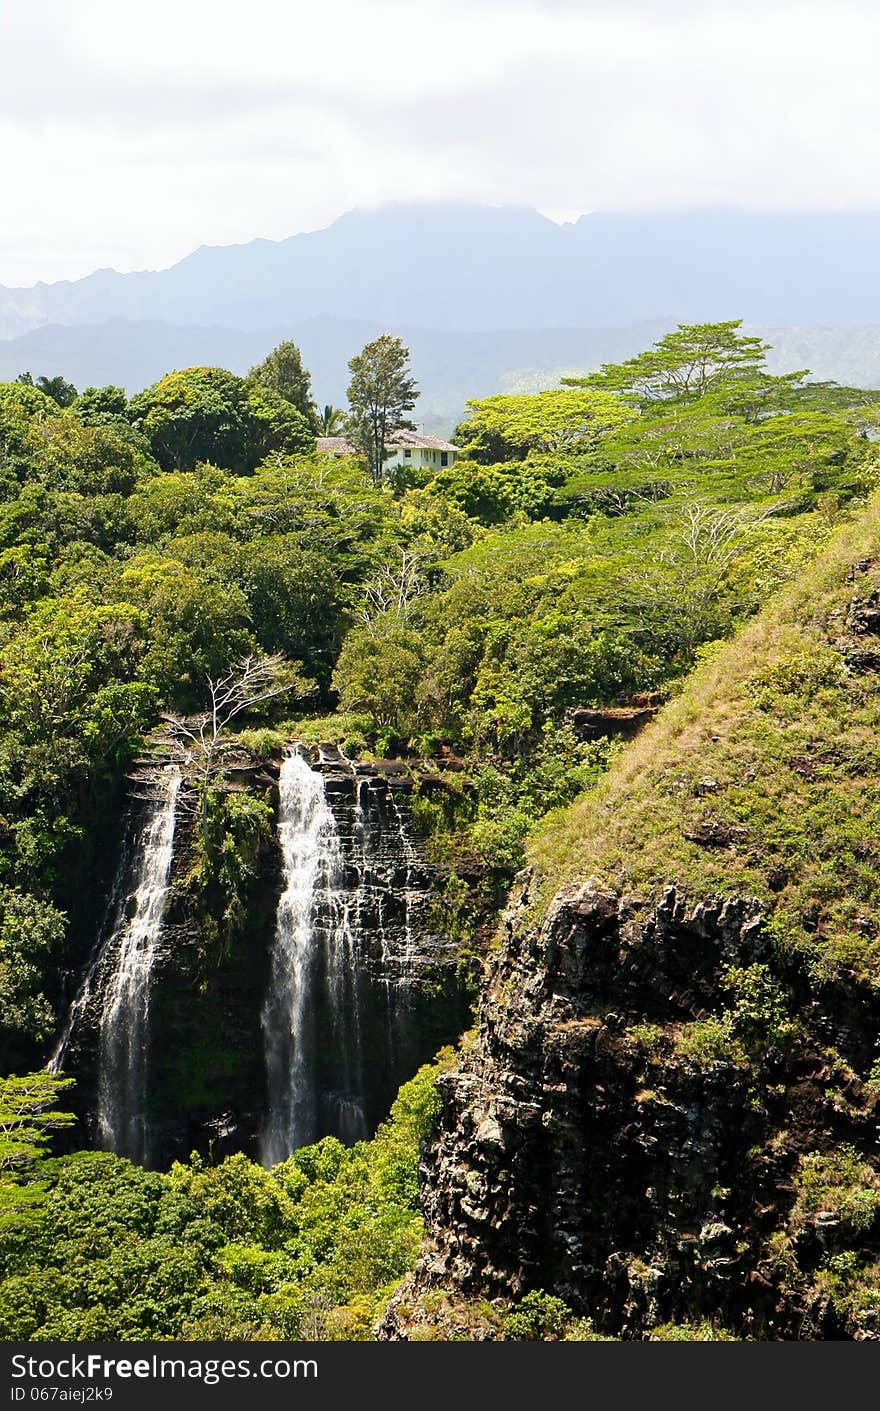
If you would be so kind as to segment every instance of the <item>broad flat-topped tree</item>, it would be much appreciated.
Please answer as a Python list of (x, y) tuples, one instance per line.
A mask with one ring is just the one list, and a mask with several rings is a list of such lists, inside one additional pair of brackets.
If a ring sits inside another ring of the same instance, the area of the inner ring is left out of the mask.
[(583, 378), (562, 378), (565, 385), (617, 392), (643, 403), (670, 397), (703, 396), (720, 383), (754, 375), (762, 369), (770, 346), (757, 337), (740, 334), (742, 319), (721, 322), (678, 326), (677, 330), (664, 336), (648, 350), (620, 364), (603, 364), (598, 372)]
[(47, 1183), (38, 1179), (42, 1163), (47, 1156), (52, 1133), (73, 1123), (74, 1115), (57, 1109), (58, 1097), (73, 1085), (73, 1080), (44, 1071), (20, 1076), (14, 1075), (0, 1078), (0, 1229), (28, 1224), (33, 1218), (47, 1191)]
[(633, 419), (636, 413), (612, 393), (567, 387), (543, 391), (536, 394), (500, 395), (467, 401), (468, 416), (454, 431), (454, 442), (468, 459), (487, 465), (525, 458), (531, 452), (584, 452), (595, 449), (602, 437)]

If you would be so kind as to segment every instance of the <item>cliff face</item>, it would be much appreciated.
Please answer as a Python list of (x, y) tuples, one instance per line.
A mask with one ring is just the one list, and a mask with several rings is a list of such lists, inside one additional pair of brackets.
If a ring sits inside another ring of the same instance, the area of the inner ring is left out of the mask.
[[(767, 960), (769, 951), (758, 906), (741, 897), (690, 905), (670, 887), (657, 907), (589, 884), (559, 896), (539, 929), (520, 916), (524, 893), (506, 919), (504, 943), (488, 978), (476, 1044), (441, 1082), (444, 1104), (440, 1137), (424, 1166), (424, 1208), (429, 1234), (414, 1284), (397, 1301), (405, 1305), (415, 1292), (436, 1287), (515, 1300), (531, 1289), (551, 1290), (610, 1334), (637, 1336), (657, 1324), (711, 1317), (730, 1327), (772, 1337), (839, 1336), (847, 1323), (809, 1279), (824, 1253), (847, 1245), (846, 1221), (832, 1211), (791, 1215), (802, 1154), (872, 1140), (875, 1098), (851, 1073), (835, 1073), (828, 1048), (862, 1068), (870, 1065), (879, 1007), (875, 996), (850, 994), (805, 1000), (800, 1019), (813, 1030), (809, 1040), (768, 1049), (751, 1063), (738, 1045), (693, 1045), (695, 1017), (720, 1010), (719, 976)], [(392, 1310), (385, 1332), (406, 1337), (407, 1318)], [(784, 1259), (773, 1236), (792, 1236)], [(789, 974), (792, 1005), (798, 977)]]
[[(488, 1297), (514, 1302), (533, 1289), (558, 1295), (607, 1335), (640, 1338), (659, 1325), (709, 1319), (735, 1335), (774, 1339), (880, 1337), (880, 1179), (877, 1146), (880, 890), (877, 826), (880, 786), (875, 740), (880, 711), (878, 635), (880, 508), (875, 500), (860, 524), (843, 532), (810, 576), (711, 663), (632, 748), (605, 783), (554, 825), (536, 847), (537, 873), (520, 875), (483, 988), (478, 1028), (455, 1069), (440, 1077), (443, 1106), (439, 1132), (421, 1167), (427, 1238), (414, 1276), (395, 1294), (380, 1332), (388, 1338), (448, 1334), (436, 1309)], [(561, 883), (547, 902), (550, 869), (591, 880)]]

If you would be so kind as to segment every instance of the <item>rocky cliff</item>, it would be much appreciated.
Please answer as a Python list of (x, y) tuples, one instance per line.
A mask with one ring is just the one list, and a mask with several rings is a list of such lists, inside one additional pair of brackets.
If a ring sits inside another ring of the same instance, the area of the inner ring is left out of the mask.
[(840, 531), (823, 557), (785, 597), (704, 667), (597, 790), (551, 827), (535, 849), (535, 873), (519, 877), (483, 989), (479, 1022), (456, 1067), (440, 1078), (443, 1117), (422, 1171), (427, 1236), (416, 1274), (396, 1293), (381, 1329), (385, 1337), (449, 1336), (449, 1302), (494, 1298), (508, 1305), (532, 1289), (551, 1292), (610, 1336), (645, 1337), (660, 1324), (709, 1320), (740, 1338), (880, 1338), (880, 1182), (877, 1143), (880, 893), (880, 773), (875, 742), (880, 713), (880, 563), (880, 506), (875, 498), (858, 523)]

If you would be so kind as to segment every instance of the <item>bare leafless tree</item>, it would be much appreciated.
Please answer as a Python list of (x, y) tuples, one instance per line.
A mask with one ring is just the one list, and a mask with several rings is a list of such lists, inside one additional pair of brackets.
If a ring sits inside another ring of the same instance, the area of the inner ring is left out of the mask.
[(370, 630), (379, 618), (391, 616), (403, 622), (409, 617), (414, 601), (424, 591), (423, 562), (421, 554), (411, 550), (401, 549), (399, 562), (392, 565), (386, 565), (372, 581), (366, 585), (362, 603), (357, 612), (357, 620)]
[(238, 661), (222, 676), (206, 678), (208, 709), (192, 717), (170, 712), (163, 713), (166, 740), (176, 747), (185, 770), (196, 787), (202, 822), (206, 822), (209, 793), (215, 786), (236, 746), (228, 737), (228, 728), (232, 721), (244, 712), (275, 698), (294, 692), (301, 696), (309, 692), (313, 684), (301, 675), (298, 664), (290, 662), (280, 654), (264, 655), (249, 654)]
[(672, 555), (684, 560), (690, 569), (711, 568), (716, 575), (723, 576), (739, 553), (744, 540), (748, 538), (757, 525), (774, 513), (772, 508), (756, 512), (751, 507), (722, 509), (692, 501), (684, 507), (684, 523), (672, 537), (673, 543), (679, 545), (679, 554), (673, 548)]
[(646, 628), (655, 630), (659, 623), (667, 621), (687, 652), (712, 635), (724, 614), (724, 591), (730, 575), (757, 526), (776, 512), (773, 507), (759, 511), (749, 507), (723, 509), (694, 500), (682, 507), (680, 523), (667, 537), (668, 548), (661, 549), (654, 561), (621, 586), (631, 615)]

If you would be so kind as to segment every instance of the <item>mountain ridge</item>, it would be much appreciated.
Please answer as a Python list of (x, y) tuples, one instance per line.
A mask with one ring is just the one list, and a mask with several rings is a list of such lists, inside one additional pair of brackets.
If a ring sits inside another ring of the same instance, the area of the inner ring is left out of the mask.
[[(311, 372), (315, 399), (337, 405), (344, 403), (348, 360), (384, 328), (377, 322), (316, 317), (267, 330), (247, 331), (219, 327), (174, 325), (158, 320), (113, 320), (91, 326), (45, 325), (15, 339), (0, 341), (0, 380), (12, 380), (23, 372), (65, 376), (81, 390), (88, 385), (122, 384), (130, 394), (148, 385), (175, 367), (218, 364), (243, 375), (284, 338), (296, 341)], [(449, 431), (459, 418), (468, 397), (514, 389), (520, 368), (529, 382), (553, 385), (559, 368), (597, 367), (602, 361), (628, 357), (671, 325), (645, 324), (619, 329), (573, 330), (517, 330), (468, 333), (403, 326), (395, 328), (410, 348), (421, 392), (416, 415), (428, 425)]]
[(45, 323), (95, 323), (117, 316), (158, 318), (185, 325), (212, 323), (251, 331), (314, 316), (361, 318), (376, 322), (475, 331), (543, 327), (603, 327), (679, 317), (687, 321), (739, 316), (766, 325), (880, 323), (880, 293), (874, 276), (874, 252), (880, 242), (880, 211), (780, 212), (729, 209), (589, 214), (563, 226), (527, 207), (404, 203), (348, 212), (322, 230), (300, 233), (275, 242), (262, 238), (237, 245), (202, 246), (167, 269), (126, 274), (100, 270), (79, 280), (0, 290), (0, 334), (8, 338)]

